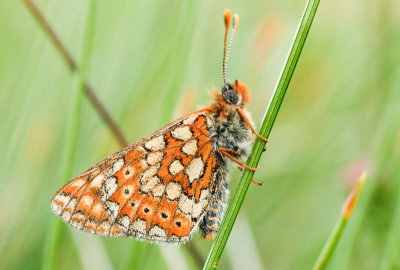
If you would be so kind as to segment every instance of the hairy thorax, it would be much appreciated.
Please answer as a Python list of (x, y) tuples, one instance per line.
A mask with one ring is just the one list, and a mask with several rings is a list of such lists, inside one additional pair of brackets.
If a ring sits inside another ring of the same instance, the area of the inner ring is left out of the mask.
[[(209, 129), (210, 137), (213, 143), (213, 148), (218, 151), (219, 148), (223, 148), (235, 151), (235, 155), (232, 151), (232, 156), (241, 159), (245, 159), (249, 154), (251, 146), (251, 142), (250, 139), (252, 134), (249, 127), (233, 106), (222, 106), (218, 103), (214, 103), (214, 112), (212, 112), (210, 116), (213, 123)], [(251, 120), (250, 116), (247, 112), (247, 117)]]

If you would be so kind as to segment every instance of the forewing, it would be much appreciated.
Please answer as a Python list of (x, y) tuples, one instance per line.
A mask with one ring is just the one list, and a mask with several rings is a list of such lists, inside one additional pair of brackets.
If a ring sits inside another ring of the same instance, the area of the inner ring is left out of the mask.
[[(213, 171), (216, 165), (216, 159), (209, 136), (207, 126), (211, 124), (210, 120), (206, 114), (198, 113), (184, 118), (167, 128), (144, 141), (136, 149), (141, 152), (141, 157), (136, 159), (125, 158), (120, 160), (120, 170), (106, 178), (101, 191), (103, 204), (112, 221), (128, 236), (140, 238), (148, 241), (165, 242), (184, 242), (190, 239), (205, 211), (210, 201), (212, 194), (212, 187), (215, 182)], [(131, 170), (133, 177), (126, 179), (125, 170)]]
[(54, 196), (51, 204), (53, 212), (66, 222), (77, 228), (90, 233), (114, 237), (126, 236), (140, 238), (148, 241), (171, 242), (184, 242), (190, 239), (205, 211), (211, 199), (212, 186), (215, 181), (213, 172), (216, 165), (216, 159), (212, 147), (207, 128), (211, 123), (206, 113), (195, 113), (177, 120), (150, 135), (112, 155), (70, 181), (59, 190)]

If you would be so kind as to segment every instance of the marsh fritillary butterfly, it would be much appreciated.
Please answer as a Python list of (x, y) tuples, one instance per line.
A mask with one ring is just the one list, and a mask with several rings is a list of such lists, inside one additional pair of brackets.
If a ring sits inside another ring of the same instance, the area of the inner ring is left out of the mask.
[(113, 154), (70, 181), (57, 191), (51, 202), (51, 210), (64, 221), (76, 228), (89, 233), (111, 237), (133, 237), (152, 242), (183, 243), (189, 241), (198, 226), (202, 230), (202, 238), (213, 238), (217, 232), (225, 212), (229, 192), (228, 187), (228, 169), (227, 164), (229, 160), (237, 163), (240, 169), (246, 168), (256, 171), (238, 160), (247, 157), (250, 151), (252, 133), (263, 140), (268, 141), (254, 131), (250, 115), (244, 107), (250, 100), (249, 92), (245, 84), (236, 80), (232, 83), (226, 81), (226, 68), (233, 39), (240, 19), (237, 15), (233, 16), (233, 28), (228, 48), (227, 39), (232, 13), (227, 9), (224, 14), (225, 22), (224, 54), (223, 61), (223, 74), (224, 84), (220, 91), (215, 91), (214, 96), (215, 101), (206, 107), (182, 117), (140, 140)]

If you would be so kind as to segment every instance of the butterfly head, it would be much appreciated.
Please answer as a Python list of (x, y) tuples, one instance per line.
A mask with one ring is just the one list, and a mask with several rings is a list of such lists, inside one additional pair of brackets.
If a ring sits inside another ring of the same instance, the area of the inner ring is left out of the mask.
[(243, 107), (245, 103), (249, 102), (250, 100), (250, 94), (245, 83), (236, 80), (232, 83), (228, 82), (222, 87), (221, 92), (221, 96), (224, 102), (230, 105), (241, 107)]
[(230, 105), (241, 107), (243, 107), (245, 103), (250, 101), (250, 96), (249, 91), (245, 83), (236, 80), (232, 83), (227, 81), (226, 76), (226, 71), (233, 40), (239, 23), (239, 17), (236, 13), (233, 17), (232, 22), (232, 31), (228, 47), (227, 45), (227, 40), (231, 18), (231, 11), (226, 9), (224, 13), (225, 27), (224, 49), (223, 64), (223, 75), (224, 85), (221, 90), (221, 96), (224, 102)]

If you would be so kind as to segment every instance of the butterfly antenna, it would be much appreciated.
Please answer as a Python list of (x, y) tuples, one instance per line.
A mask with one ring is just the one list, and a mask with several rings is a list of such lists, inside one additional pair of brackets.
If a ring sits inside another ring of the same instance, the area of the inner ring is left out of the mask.
[(224, 48), (223, 69), (223, 74), (224, 84), (227, 84), (226, 74), (227, 64), (229, 60), (230, 52), (235, 34), (239, 23), (239, 17), (236, 13), (233, 17), (232, 28), (233, 28), (230, 39), (228, 47), (227, 46), (227, 37), (229, 25), (230, 17), (231, 19), (231, 14), (230, 10), (226, 10), (225, 13), (225, 24), (226, 28), (225, 35)]
[(225, 28), (224, 44), (223, 63), (223, 74), (224, 84), (226, 84), (227, 83), (226, 78), (226, 60), (227, 44), (227, 40), (228, 34), (231, 18), (231, 11), (228, 9), (227, 8), (224, 12)]

